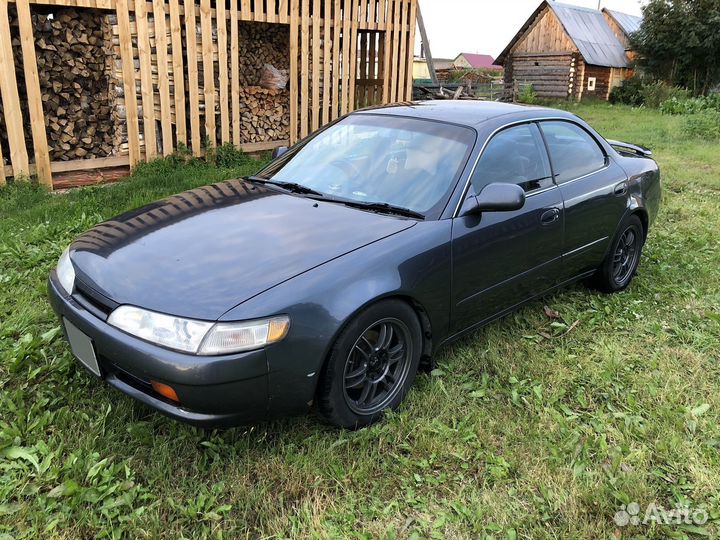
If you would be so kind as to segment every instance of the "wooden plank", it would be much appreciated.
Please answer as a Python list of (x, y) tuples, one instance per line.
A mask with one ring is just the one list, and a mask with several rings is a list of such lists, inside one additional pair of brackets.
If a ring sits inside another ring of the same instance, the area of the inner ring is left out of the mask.
[(255, 143), (246, 143), (241, 145), (240, 148), (243, 152), (247, 153), (260, 152), (270, 150), (282, 146), (288, 146), (291, 142), (288, 140), (282, 140), (278, 141), (271, 141)]
[(291, 145), (298, 141), (298, 114), (299, 88), (298, 55), (299, 6), (297, 1), (291, 0), (290, 5), (291, 14), (290, 17), (290, 84), (289, 109), (290, 113), (290, 137)]
[(336, 119), (339, 113), (340, 85), (340, 70), (341, 52), (340, 47), (341, 13), (341, 7), (340, 0), (335, 0), (333, 11), (333, 34), (332, 57), (332, 74), (333, 78), (332, 83), (331, 111), (330, 118), (331, 121)]
[(6, 185), (6, 179), (5, 170), (4, 159), (2, 154), (2, 150), (0, 147), (0, 187)]
[(253, 15), (251, 7), (251, 0), (241, 0), (241, 19), (244, 21), (248, 21), (252, 20)]
[(0, 93), (2, 97), (5, 125), (8, 138), (13, 175), (17, 176), (21, 175), (29, 176), (29, 166), (27, 149), (25, 143), (22, 117), (15, 70), (15, 63), (12, 49), (7, 0), (0, 0)]
[(164, 156), (172, 155), (173, 149), (172, 124), (172, 108), (169, 90), (168, 61), (167, 50), (168, 46), (164, 0), (154, 0), (153, 5), (153, 13), (155, 32), (156, 58), (158, 78), (158, 88), (160, 96), (160, 107), (162, 138), (162, 151)]
[(398, 82), (398, 101), (405, 101), (406, 99), (405, 93), (407, 86), (405, 77), (407, 58), (407, 39), (408, 35), (407, 30), (407, 24), (409, 13), (409, 2), (406, 0), (402, 0), (401, 3), (401, 23), (402, 25), (400, 31), (400, 47), (398, 65), (399, 63)]
[(377, 41), (378, 35), (374, 32), (369, 34), (369, 40), (368, 63), (367, 76), (375, 82), (368, 89), (368, 95), (367, 97), (368, 105), (376, 105), (376, 88), (377, 66)]
[(356, 109), (355, 93), (355, 81), (357, 77), (357, 61), (358, 45), (357, 41), (358, 37), (358, 0), (352, 0), (351, 36), (350, 53), (349, 86), (349, 90), (348, 101), (349, 111), (352, 111)]
[(428, 68), (433, 85), (438, 85), (438, 80), (430, 45), (423, 19), (421, 9), (419, 4), (417, 4), (416, 12), (417, 24), (421, 37), (421, 46), (425, 55)]
[(350, 111), (349, 102), (350, 95), (349, 88), (351, 78), (350, 75), (350, 46), (352, 41), (350, 37), (351, 19), (349, 11), (350, 11), (349, 5), (352, 0), (344, 0), (342, 18), (343, 16), (342, 40), (341, 89), (341, 116), (346, 114)]
[(407, 60), (407, 71), (408, 69), (405, 93), (405, 100), (412, 100), (413, 78), (413, 68), (415, 44), (415, 39), (417, 24), (417, 10), (418, 0), (410, 0), (409, 29), (408, 43)]
[[(257, 22), (265, 22), (264, 0), (255, 0), (253, 6), (254, 20)], [(302, 1), (308, 1), (306, 0), (299, 0)]]
[(201, 30), (201, 38), (203, 65), (203, 79), (205, 114), (205, 124), (206, 138), (209, 144), (213, 146), (217, 146), (215, 110), (215, 94), (214, 71), (213, 49), (212, 18), (210, 0), (201, 0), (200, 8)]
[(373, 29), (377, 29), (376, 14), (376, 8), (377, 0), (369, 0), (369, 4), (368, 21), (369, 21), (368, 28)]
[(273, 23), (277, 22), (276, 7), (276, 0), (267, 0), (266, 22)]
[(278, 8), (278, 19), (280, 23), (288, 23), (289, 19), (289, 11), (288, 6), (290, 0), (277, 0)]
[(399, 26), (401, 3), (402, 0), (394, 0), (393, 6), (393, 10), (391, 19), (392, 23), (392, 46), (391, 65), (390, 94), (390, 102), (394, 103), (398, 101), (398, 68), (399, 46)]
[(239, 146), (241, 139), (240, 98), (239, 61), (239, 36), (238, 21), (239, 17), (238, 8), (238, 0), (230, 0), (230, 18), (231, 30), (230, 34), (231, 64), (231, 92), (232, 114), (232, 141), (235, 146)]
[(191, 148), (194, 155), (200, 155), (202, 151), (200, 124), (199, 83), (197, 56), (197, 33), (195, 7), (194, 2), (185, 2), (184, 6), (187, 60), (188, 64), (188, 87), (190, 119), (190, 132)]
[(321, 114), (320, 107), (320, 58), (322, 49), (320, 41), (320, 28), (322, 20), (320, 16), (321, 4), (320, 0), (313, 0), (312, 43), (312, 90), (311, 129), (314, 133), (319, 127)]
[(157, 157), (157, 148), (155, 118), (154, 97), (152, 78), (152, 65), (146, 5), (145, 0), (135, 0), (135, 5), (138, 51), (140, 70), (143, 126), (143, 132), (145, 147), (145, 156), (147, 160)]
[(187, 140), (186, 99), (185, 94), (184, 67), (182, 33), (180, 13), (180, 9), (178, 0), (169, 0), (170, 10), (170, 25), (172, 54), (174, 99), (175, 113), (176, 134), (177, 144), (187, 145)]
[(216, 2), (216, 17), (218, 48), (219, 80), (220, 89), (219, 90), (220, 107), (221, 127), (221, 140), (223, 144), (230, 142), (230, 127), (229, 96), (228, 55), (227, 24), (225, 0)]
[[(368, 77), (368, 34), (364, 31), (360, 36), (360, 55), (358, 63), (359, 73), (359, 79), (356, 79), (356, 85), (358, 85), (359, 80), (366, 80)], [(365, 107), (367, 104), (367, 87), (363, 86), (360, 90), (359, 95), (356, 89), (356, 100), (359, 108)]]
[(392, 68), (391, 63), (392, 39), (393, 39), (392, 32), (387, 27), (387, 20), (391, 18), (393, 0), (387, 0), (387, 4), (385, 17), (386, 27), (383, 44), (383, 54), (382, 58), (383, 66), (382, 72), (383, 76), (383, 92), (382, 103), (388, 103), (391, 101), (391, 85), (390, 81)]
[(136, 84), (135, 79), (135, 72), (128, 6), (128, 0), (117, 0), (117, 13), (120, 53), (121, 57), (125, 107), (126, 111), (126, 122), (128, 137), (129, 163), (132, 168), (140, 161), (140, 148)]
[(52, 178), (43, 106), (37, 63), (31, 15), (28, 0), (17, 0), (16, 4), (21, 43), (25, 81), (34, 151), (36, 173), (39, 183), (52, 189)]
[(310, 95), (308, 71), (309, 69), (309, 29), (310, 15), (309, 11), (310, 5), (310, 0), (301, 0), (301, 47), (300, 94), (300, 138), (305, 138), (308, 134), (308, 108)]
[(332, 78), (331, 67), (332, 53), (331, 24), (330, 26), (331, 18), (332, 4), (331, 0), (324, 0), (324, 19), (323, 42), (323, 80), (322, 103), (322, 125), (327, 124), (330, 120), (331, 94), (331, 84)]

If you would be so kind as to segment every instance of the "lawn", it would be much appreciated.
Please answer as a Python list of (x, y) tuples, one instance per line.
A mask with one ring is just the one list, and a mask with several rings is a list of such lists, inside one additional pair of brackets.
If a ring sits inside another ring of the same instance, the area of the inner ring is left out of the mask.
[[(312, 415), (222, 431), (206, 431), (177, 423), (151, 411), (88, 376), (73, 359), (45, 297), (45, 278), (65, 246), (78, 234), (103, 219), (171, 193), (257, 170), (259, 161), (228, 169), (154, 163), (141, 168), (129, 182), (53, 195), (34, 188), (0, 190), (0, 537), (223, 537), (436, 537), (569, 538), (718, 536), (720, 532), (720, 196), (720, 144), (687, 140), (681, 132), (682, 118), (609, 105), (572, 106), (606, 136), (652, 146), (664, 174), (664, 206), (648, 241), (637, 277), (628, 291), (608, 297), (578, 286), (533, 303), (440, 352), (434, 372), (422, 374), (401, 409), (373, 427), (356, 432), (335, 431)], [(618, 509), (633, 502), (639, 504), (641, 519), (649, 503), (671, 510), (679, 505), (708, 516), (707, 524), (650, 523), (620, 527), (612, 520)]]

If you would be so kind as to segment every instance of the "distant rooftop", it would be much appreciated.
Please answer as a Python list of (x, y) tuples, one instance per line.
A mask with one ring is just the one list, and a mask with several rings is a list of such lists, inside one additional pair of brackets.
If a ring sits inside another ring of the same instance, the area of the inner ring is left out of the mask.
[(461, 56), (471, 65), (473, 69), (481, 69), (481, 68), (497, 70), (498, 66), (494, 64), (494, 59), (492, 56), (485, 54), (461, 53), (454, 59), (457, 60)]

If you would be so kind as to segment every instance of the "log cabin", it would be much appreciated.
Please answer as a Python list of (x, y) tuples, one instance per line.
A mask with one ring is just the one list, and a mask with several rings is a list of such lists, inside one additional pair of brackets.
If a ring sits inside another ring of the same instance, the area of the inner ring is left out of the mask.
[(640, 18), (609, 10), (597, 10), (545, 0), (536, 9), (498, 57), (495, 63), (504, 67), (505, 93), (505, 99), (515, 98), (521, 86), (531, 84), (540, 98), (581, 100), (585, 96), (607, 100), (612, 89), (632, 74), (632, 55), (628, 48), (628, 35), (638, 28), (641, 22)]

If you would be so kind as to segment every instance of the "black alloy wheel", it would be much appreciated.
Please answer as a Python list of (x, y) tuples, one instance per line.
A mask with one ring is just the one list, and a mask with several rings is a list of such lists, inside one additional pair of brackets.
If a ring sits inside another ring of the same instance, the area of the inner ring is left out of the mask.
[(642, 223), (637, 215), (632, 215), (622, 223), (605, 259), (589, 282), (601, 291), (611, 293), (623, 290), (629, 286), (636, 272), (640, 260), (645, 237)]
[(399, 406), (414, 381), (422, 354), (423, 334), (418, 315), (408, 303), (398, 299), (386, 299), (369, 306), (352, 318), (338, 336), (321, 374), (317, 391), (317, 404), (319, 413), (331, 423), (344, 428), (355, 429), (371, 424), (380, 419), (385, 411), (395, 409)]
[(392, 400), (395, 394), (402, 388), (408, 373), (413, 347), (408, 327), (401, 320), (388, 318), (376, 322), (364, 331), (356, 341), (347, 358), (344, 373), (344, 395), (349, 408), (359, 415), (371, 415), (385, 408)]

